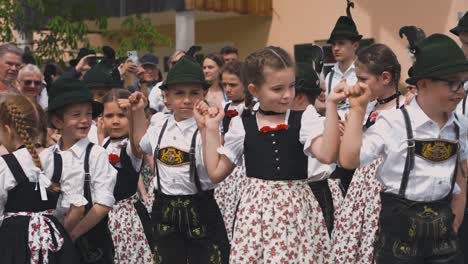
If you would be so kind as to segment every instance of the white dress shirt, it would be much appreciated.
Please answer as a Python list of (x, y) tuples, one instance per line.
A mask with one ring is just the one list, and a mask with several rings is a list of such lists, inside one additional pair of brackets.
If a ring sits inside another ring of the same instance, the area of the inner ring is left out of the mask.
[[(167, 147), (172, 147), (180, 150), (189, 153), (191, 144), (192, 138), (197, 127), (196, 122), (194, 118), (187, 119), (179, 122), (175, 120), (173, 114), (156, 113), (151, 119), (151, 123), (145, 134), (140, 142), (140, 148), (149, 155), (153, 155), (156, 148), (161, 130), (166, 120), (169, 120), (160, 144), (160, 149)], [(165, 164), (157, 159), (157, 164), (159, 171), (160, 180), (162, 192), (167, 195), (189, 195), (196, 194), (197, 190), (195, 184), (190, 178), (190, 166), (188, 163), (180, 165), (170, 166)], [(203, 161), (201, 137), (197, 132), (195, 151), (195, 159), (196, 167), (200, 181), (202, 190), (210, 190), (216, 187), (208, 176)], [(153, 185), (157, 188), (157, 175), (153, 179)]]
[(149, 107), (154, 110), (158, 112), (168, 113), (169, 111), (164, 103), (164, 98), (162, 92), (160, 88), (163, 82), (158, 82), (151, 90), (148, 95)]
[[(407, 152), (407, 138), (405, 122), (402, 115), (401, 110), (397, 109), (384, 111), (378, 116), (375, 124), (367, 130), (363, 137), (363, 142), (361, 147), (360, 156), (361, 167), (367, 166), (375, 159), (382, 156), (385, 159), (378, 169), (377, 174), (385, 188), (385, 192), (398, 194), (403, 173)], [(415, 155), (415, 165), (409, 176), (408, 185), (406, 191), (406, 198), (410, 200), (419, 201), (434, 201), (444, 198), (451, 191), (451, 185), (455, 164), (456, 156), (442, 162), (434, 162), (428, 161)], [(460, 159), (465, 161), (468, 157), (468, 153), (466, 148), (467, 128), (467, 119), (459, 115), (458, 121), (452, 113), (446, 124), (440, 129), (436, 122), (432, 121), (423, 111), (418, 104), (417, 100), (413, 100), (407, 108), (412, 124), (414, 139), (440, 138), (452, 140), (456, 138), (454, 127), (457, 123), (460, 128)]]
[[(230, 128), (225, 135), (225, 141), (224, 146), (222, 146), (218, 149), (218, 153), (225, 155), (233, 164), (241, 165), (242, 159), (244, 152), (244, 147), (245, 131), (242, 120), (238, 115), (231, 120)], [(304, 153), (309, 156), (312, 156), (310, 149), (312, 141), (323, 134), (324, 125), (323, 122), (313, 106), (309, 105), (302, 115), (300, 132), (297, 139), (304, 145)], [(289, 114), (289, 110), (285, 117), (285, 123), (288, 124)]]
[[(61, 200), (73, 205), (78, 206), (87, 204), (86, 200), (79, 191), (79, 189), (73, 187), (69, 184), (74, 181), (74, 175), (70, 174), (66, 166), (63, 166), (61, 180), (60, 178), (61, 192)], [(36, 167), (30, 154), (26, 148), (22, 148), (12, 153), (17, 159), (21, 166), (29, 181), (35, 183), (39, 182), (41, 183), (37, 191), (41, 191), (39, 188), (46, 188), (50, 186), (50, 184), (41, 184), (45, 180), (40, 180), (40, 169)], [(5, 205), (6, 205), (8, 197), (8, 192), (18, 185), (13, 175), (4, 159), (0, 157), (0, 215), (3, 215)], [(44, 149), (39, 155), (44, 174), (43, 175), (50, 181), (52, 178), (54, 171), (54, 159), (53, 152), (49, 149)]]
[[(113, 194), (116, 181), (117, 170), (115, 170), (109, 162), (108, 152), (100, 146), (94, 145), (90, 152), (89, 163), (90, 182), (91, 196), (93, 200), (93, 203), (111, 207), (114, 205), (115, 201)], [(85, 179), (84, 164), (86, 149), (90, 142), (88, 138), (85, 138), (80, 140), (67, 150), (60, 150), (59, 144), (57, 144), (49, 148), (61, 154), (63, 161), (63, 165), (67, 172), (72, 175), (73, 180), (68, 182), (67, 185), (61, 187), (76, 188), (80, 190), (80, 193), (84, 194), (84, 183)], [(66, 201), (62, 201), (61, 206), (65, 208), (69, 207)]]

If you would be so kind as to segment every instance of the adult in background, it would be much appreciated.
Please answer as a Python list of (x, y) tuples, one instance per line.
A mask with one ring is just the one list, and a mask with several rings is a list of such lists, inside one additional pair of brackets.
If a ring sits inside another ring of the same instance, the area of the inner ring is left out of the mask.
[(203, 70), (205, 79), (210, 85), (208, 92), (205, 97), (208, 102), (212, 105), (217, 105), (221, 106), (222, 103), (227, 101), (226, 97), (223, 90), (220, 85), (220, 69), (224, 64), (224, 60), (220, 55), (214, 54), (208, 54), (205, 58), (203, 62)]
[[(41, 93), (42, 93), (44, 86), (44, 79), (43, 75), (40, 70), (36, 65), (31, 64), (27, 64), (19, 71), (18, 78), (18, 83), (19, 83), (18, 87), (20, 92), (24, 95), (30, 98), (33, 102), (37, 102), (43, 109), (47, 107), (47, 102), (48, 98), (47, 93), (43, 94), (42, 96), (47, 98), (41, 98)], [(46, 104), (43, 103), (45, 100)]]
[(220, 50), (220, 54), (222, 55), (225, 62), (226, 63), (228, 63), (230, 61), (239, 60), (239, 58), (238, 49), (234, 47), (230, 46), (225, 46)]
[(0, 91), (5, 91), (18, 93), (17, 84), (17, 79), (19, 70), (22, 64), (22, 59), (23, 51), (14, 45), (12, 44), (4, 44), (0, 46)]

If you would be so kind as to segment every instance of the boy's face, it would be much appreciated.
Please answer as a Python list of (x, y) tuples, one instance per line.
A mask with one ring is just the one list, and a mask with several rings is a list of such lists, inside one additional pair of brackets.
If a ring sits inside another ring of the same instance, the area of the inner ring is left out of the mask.
[(337, 62), (344, 62), (353, 59), (357, 50), (359, 46), (359, 42), (346, 39), (337, 39), (339, 40), (335, 40), (332, 44), (332, 51), (334, 58)]
[(79, 140), (87, 137), (89, 131), (92, 124), (92, 108), (91, 103), (79, 103), (68, 106), (66, 106), (63, 110), (61, 119), (59, 116), (53, 116), (52, 121), (55, 127), (61, 131), (62, 137), (66, 140), (78, 141)]
[[(468, 72), (464, 73), (458, 73), (450, 75), (440, 79), (444, 80), (438, 80), (426, 79), (418, 81), (418, 96), (424, 96), (427, 100), (431, 106), (437, 107), (440, 111), (448, 113), (454, 111), (465, 95), (465, 91), (463, 86), (463, 82), (468, 79)], [(456, 87), (461, 87), (456, 91), (454, 91)]]
[(193, 108), (195, 103), (200, 100), (203, 100), (207, 92), (198, 84), (174, 84), (170, 85), (166, 93), (166, 97), (167, 103), (170, 107), (174, 114), (176, 121), (184, 120), (193, 117)]
[(237, 75), (226, 72), (222, 74), (222, 86), (227, 97), (231, 100), (235, 102), (241, 101), (244, 100), (244, 88), (241, 81)]

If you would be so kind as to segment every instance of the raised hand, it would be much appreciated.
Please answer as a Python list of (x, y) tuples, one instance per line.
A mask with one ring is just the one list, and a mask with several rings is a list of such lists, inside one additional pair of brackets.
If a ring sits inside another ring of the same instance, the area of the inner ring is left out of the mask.
[(144, 109), (147, 105), (148, 101), (146, 97), (143, 93), (139, 92), (133, 92), (128, 99), (131, 105), (131, 110), (134, 111), (141, 109)]
[(342, 101), (346, 99), (347, 96), (346, 95), (344, 91), (345, 91), (348, 86), (346, 82), (346, 79), (342, 79), (331, 91), (327, 98), (327, 101), (337, 104)]
[(207, 113), (208, 105), (202, 100), (200, 100), (196, 102), (194, 108), (193, 107), (194, 117), (195, 119), (199, 128), (202, 129), (206, 127), (205, 120), (205, 114)]
[(86, 56), (85, 56), (81, 58), (77, 65), (75, 67), (76, 71), (80, 73), (84, 73), (90, 69), (92, 69), (91, 68), (90, 64), (89, 59), (96, 56), (95, 54), (91, 54)]
[(368, 103), (370, 100), (372, 95), (370, 89), (367, 84), (360, 82), (359, 82), (355, 84), (355, 85), (347, 87), (344, 92), (349, 99), (349, 103), (351, 108), (366, 108)]

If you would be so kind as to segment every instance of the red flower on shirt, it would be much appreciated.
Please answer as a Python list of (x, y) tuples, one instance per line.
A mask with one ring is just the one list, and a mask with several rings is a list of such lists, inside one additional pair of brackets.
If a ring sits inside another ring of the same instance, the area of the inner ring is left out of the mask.
[(116, 165), (117, 164), (121, 162), (119, 161), (121, 161), (119, 156), (115, 154), (109, 154), (109, 161), (112, 165)]
[(268, 132), (284, 130), (288, 129), (288, 125), (286, 124), (279, 124), (275, 127), (265, 126), (261, 128), (260, 127), (260, 132), (263, 133), (268, 133)]
[(378, 117), (378, 113), (376, 112), (372, 112), (370, 115), (369, 119), (371, 122), (375, 122), (375, 121), (377, 118)]
[(232, 118), (233, 117), (237, 116), (239, 114), (237, 110), (228, 110), (225, 112), (225, 116)]

